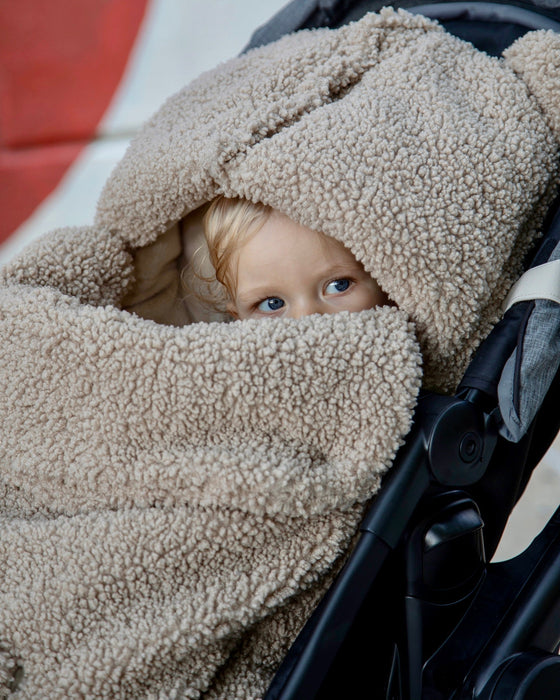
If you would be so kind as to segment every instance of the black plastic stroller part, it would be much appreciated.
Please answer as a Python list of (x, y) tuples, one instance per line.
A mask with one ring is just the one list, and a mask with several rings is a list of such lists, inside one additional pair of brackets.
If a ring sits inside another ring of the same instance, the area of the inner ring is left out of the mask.
[[(473, 402), (430, 395), (422, 397), (413, 435), (364, 520), (359, 544), (333, 587), (296, 642), (265, 697), (285, 700), (338, 697), (345, 692), (352, 698), (431, 699), (558, 698), (560, 691), (560, 678), (554, 655), (560, 640), (560, 509), (540, 536), (522, 555), (506, 563), (487, 565), (485, 558), (484, 518), (480, 512), (492, 509), (495, 486), (492, 482), (488, 504), (477, 495), (485, 479), (471, 483), (485, 473), (497, 455), (503, 468), (501, 450), (491, 448), (507, 441), (497, 437), (492, 415), (475, 406), (482, 394), (476, 392)], [(536, 424), (517, 454), (520, 464), (533, 466), (528, 444), (538, 430)], [(560, 374), (551, 388), (546, 400), (559, 405)], [(445, 470), (440, 471), (440, 440), (445, 443)], [(507, 694), (514, 678), (522, 695)], [(460, 484), (452, 487), (453, 462)], [(538, 696), (543, 682), (551, 694)], [(471, 456), (480, 455), (473, 472)], [(537, 649), (538, 661), (526, 660)], [(497, 518), (500, 533), (505, 518)], [(556, 411), (556, 430), (560, 421)]]
[(519, 698), (558, 699), (560, 688), (560, 659), (556, 653), (560, 638), (560, 507), (543, 531), (526, 551), (509, 561), (487, 566), (484, 581), (469, 611), (443, 646), (426, 664), (423, 682), (431, 691), (417, 697), (488, 700)]
[(498, 679), (481, 695), (476, 695), (481, 700), (555, 700), (558, 696), (558, 691), (560, 680), (560, 658), (556, 655), (547, 655), (534, 651), (516, 655), (504, 662), (503, 666), (498, 669), (497, 673)]
[[(528, 301), (512, 307), (478, 350), (454, 398), (425, 393), (420, 399), (413, 429), (365, 518), (355, 550), (291, 648), (267, 692), (265, 700), (326, 700), (339, 697), (404, 700), (550, 700), (560, 698), (560, 509), (526, 551), (508, 562), (489, 564), (512, 508), (522, 493), (533, 470), (560, 429), (560, 370), (556, 375), (528, 432), (515, 444), (498, 435), (499, 410), (497, 388), (505, 362), (522, 341), (535, 303)], [(493, 2), (418, 3), (402, 0), (391, 5), (421, 12), (441, 21), (448, 30), (497, 56), (514, 40), (531, 29), (560, 29), (560, 3), (544, 0), (532, 2)], [(374, 0), (295, 0), (253, 36), (250, 48), (300, 28), (341, 25), (388, 4)], [(556, 200), (543, 228), (547, 232), (531, 264), (543, 264), (560, 239), (560, 205)]]
[(384, 6), (389, 5), (420, 13), (437, 20), (451, 33), (474, 44), (477, 48), (495, 56), (500, 56), (503, 50), (526, 32), (535, 29), (549, 29), (560, 31), (559, 4), (554, 0), (536, 0), (532, 1), (514, 0), (498, 0), (494, 2), (427, 2), (421, 3), (416, 0), (399, 0), (393, 3), (386, 0), (292, 0), (267, 23), (255, 31), (245, 51), (271, 42), (290, 32), (307, 28), (329, 27), (333, 28), (358, 19), (368, 12), (380, 10)]

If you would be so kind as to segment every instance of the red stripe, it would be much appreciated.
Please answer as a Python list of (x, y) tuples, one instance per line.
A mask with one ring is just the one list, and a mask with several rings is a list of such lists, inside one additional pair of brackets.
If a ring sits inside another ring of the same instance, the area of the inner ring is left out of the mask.
[(0, 241), (4, 240), (26, 219), (30, 216), (41, 201), (51, 192), (83, 148), (82, 144), (70, 143), (36, 148), (7, 151), (0, 151), (0, 203), (2, 214), (0, 221)]
[[(149, 0), (51, 0), (47, 3), (42, 0), (0, 0), (0, 154), (0, 206), (3, 213), (0, 226), (0, 242), (31, 214), (38, 204), (55, 188), (63, 174), (79, 153), (83, 144), (92, 138), (119, 84)], [(53, 151), (52, 144), (69, 144)], [(20, 149), (33, 147), (33, 151), (19, 153)]]

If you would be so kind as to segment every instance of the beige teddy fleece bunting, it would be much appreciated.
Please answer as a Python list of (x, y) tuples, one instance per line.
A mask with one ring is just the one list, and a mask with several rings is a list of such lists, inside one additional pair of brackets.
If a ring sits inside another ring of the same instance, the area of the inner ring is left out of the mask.
[[(493, 322), (557, 185), (560, 88), (560, 39), (547, 31), (526, 35), (500, 60), (488, 57), (420, 16), (385, 10), (337, 30), (303, 31), (219, 66), (171, 97), (140, 132), (103, 189), (93, 226), (58, 230), (38, 241), (2, 271), (0, 283), (0, 696), (16, 700), (68, 698), (214, 698), (247, 700), (262, 697), (278, 663), (344, 559), (366, 503), (375, 494), (410, 426), (420, 383), (451, 391), (477, 343)], [(219, 193), (271, 204), (297, 221), (343, 241), (389, 294), (395, 305), (352, 314), (226, 323), (205, 316), (181, 286), (181, 272), (196, 246), (203, 207)]]

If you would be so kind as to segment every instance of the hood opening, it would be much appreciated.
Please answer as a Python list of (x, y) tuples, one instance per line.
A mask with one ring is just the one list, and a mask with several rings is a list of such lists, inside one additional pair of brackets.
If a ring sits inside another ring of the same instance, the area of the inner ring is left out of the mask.
[[(190, 271), (193, 258), (204, 242), (202, 219), (209, 204), (205, 204), (191, 212), (178, 222), (172, 225), (152, 243), (131, 251), (134, 271), (134, 281), (122, 302), (122, 308), (141, 317), (165, 325), (182, 326), (197, 322), (230, 321), (231, 317), (226, 313), (213, 309), (210, 304), (205, 304), (197, 291), (197, 286)], [(203, 270), (204, 274), (211, 274), (211, 270)]]

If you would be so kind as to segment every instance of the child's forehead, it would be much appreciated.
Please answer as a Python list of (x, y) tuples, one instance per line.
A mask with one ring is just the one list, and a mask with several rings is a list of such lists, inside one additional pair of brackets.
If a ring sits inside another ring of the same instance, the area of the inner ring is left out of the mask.
[(328, 276), (332, 277), (349, 275), (364, 269), (350, 251), (338, 241), (306, 227), (279, 213), (270, 218), (245, 244), (241, 246), (234, 257), (236, 285), (239, 293), (248, 288), (256, 288), (265, 287), (270, 280), (294, 279), (311, 274), (318, 278)]
[(292, 253), (304, 252), (315, 253), (318, 259), (323, 258), (330, 258), (341, 260), (355, 261), (354, 254), (338, 240), (306, 226), (277, 210), (272, 210), (270, 215), (253, 235), (247, 238), (239, 247), (240, 255), (244, 249), (260, 255), (264, 258), (268, 257), (269, 252), (285, 255)]

